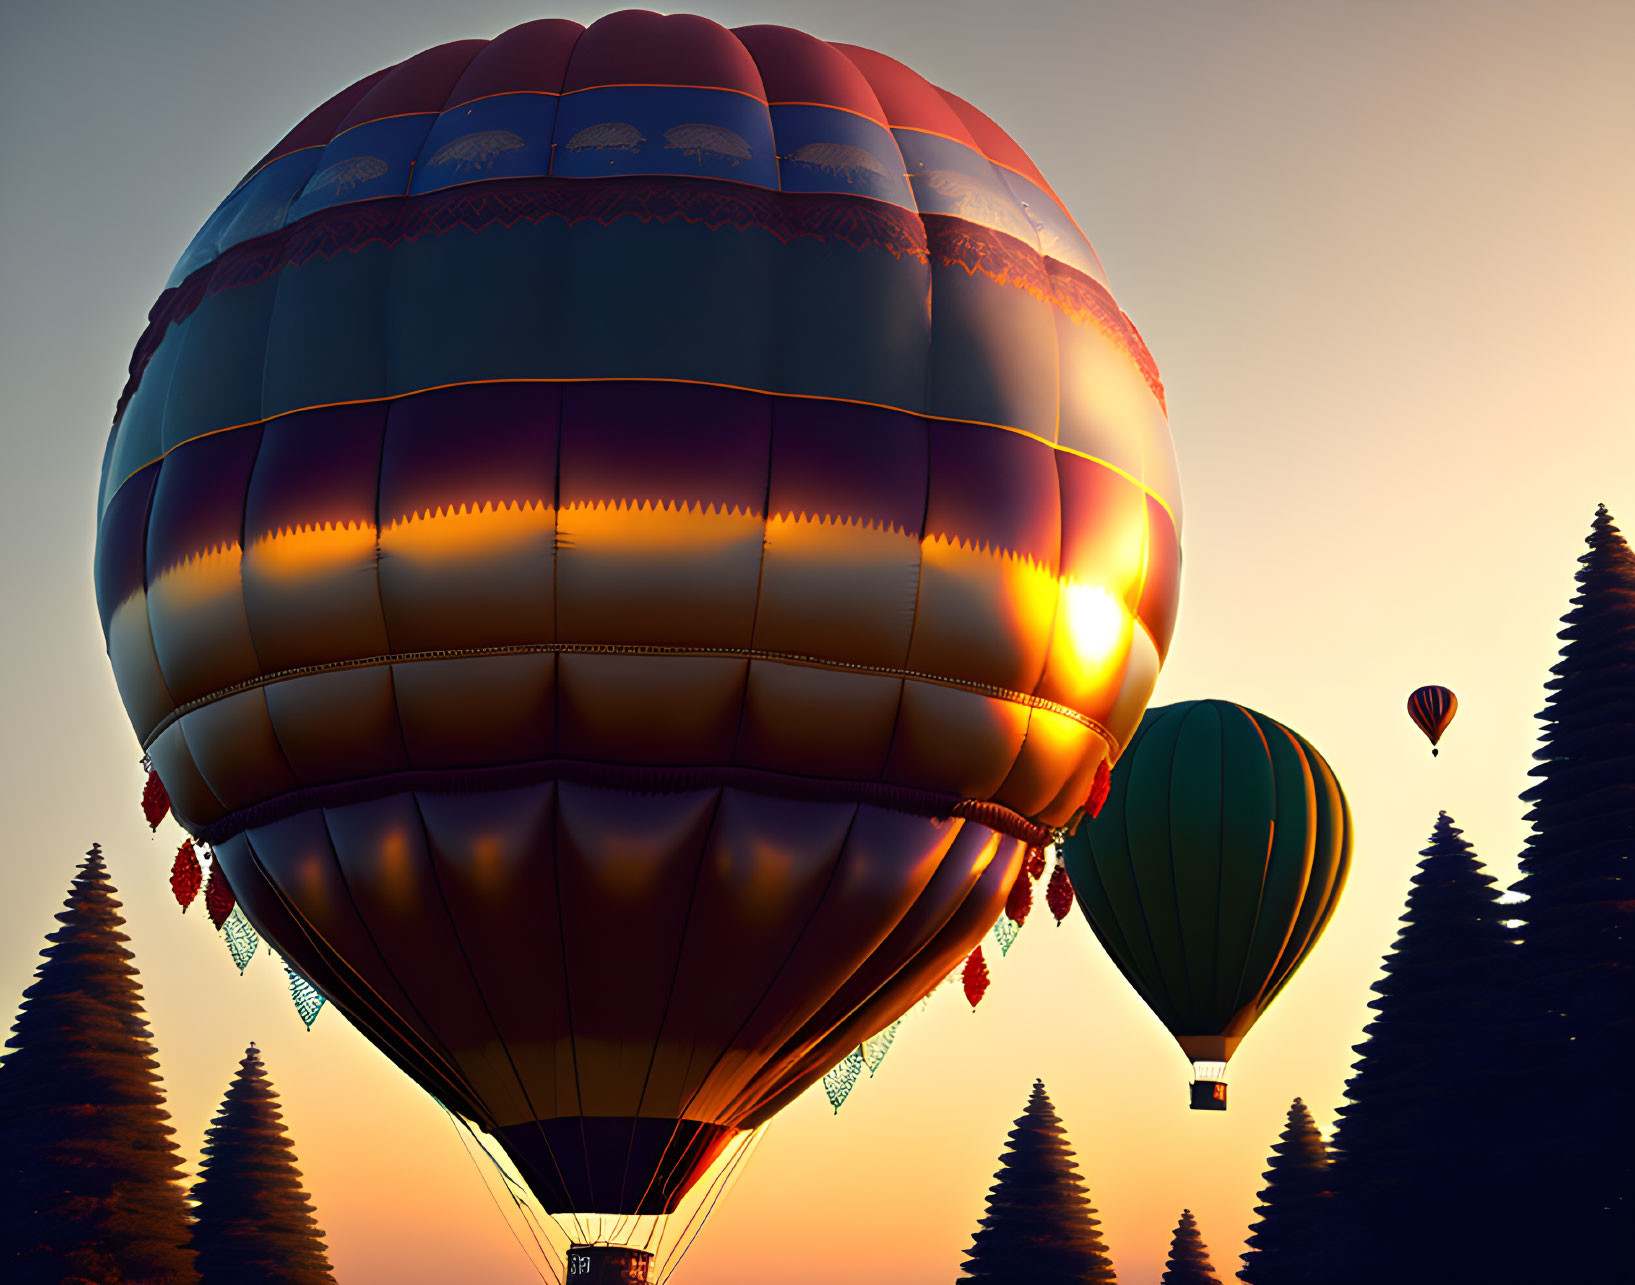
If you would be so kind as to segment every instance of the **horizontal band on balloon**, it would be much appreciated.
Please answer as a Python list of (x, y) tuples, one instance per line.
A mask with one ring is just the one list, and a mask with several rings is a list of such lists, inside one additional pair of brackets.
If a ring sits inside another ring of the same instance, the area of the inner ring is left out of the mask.
[[(876, 218), (891, 207), (841, 197), (758, 194), (733, 185), (613, 180), (597, 183), (506, 184), (372, 204), (337, 215), (347, 228), (316, 220), (235, 251), (160, 300), (133, 358), (103, 493), (182, 440), (312, 406), (369, 400), (452, 384), (517, 379), (668, 379), (887, 406), (915, 413), (1017, 429), (1124, 468), (1173, 504), (1174, 475), (1156, 372), (1133, 327), (1095, 281), (1005, 236), (944, 216)], [(814, 203), (836, 207), (813, 223), (791, 224), (783, 215)]]
[[(1049, 633), (1056, 596), (1024, 609), (1021, 599), (1055, 580), (1103, 587), (1145, 620), (1162, 653), (1167, 646), (1179, 558), (1170, 516), (1119, 472), (1019, 435), (846, 404), (775, 398), (704, 386), (634, 383), (472, 385), (380, 403), (322, 409), (184, 443), (114, 498), (99, 532), (98, 587), (105, 628), (118, 605), (139, 588), (187, 580), (189, 602), (238, 568), (242, 549), (285, 584), (299, 574), (321, 575), (348, 551), (380, 558), (383, 623), (399, 652), (523, 641), (701, 642), (924, 670), (905, 631), (940, 592), (923, 571), (933, 565), (962, 576), (988, 565), (999, 575), (994, 606), (1026, 632)], [(654, 604), (676, 595), (660, 633), (571, 611), (575, 582), (551, 572), (553, 562), (591, 564), (594, 549), (632, 549), (646, 531), (650, 552), (693, 560), (740, 584), (741, 613), (718, 602), (697, 630), (677, 628), (690, 600), (713, 601), (674, 578), (694, 571), (661, 567), (660, 581), (633, 587)], [(463, 583), (498, 557), (510, 578), (536, 582), (537, 607), (494, 618)], [(424, 576), (440, 577), (464, 612), (427, 630), (393, 606)], [(942, 671), (1008, 688), (1037, 692), (1041, 659), (1026, 645), (1014, 660), (988, 672)], [(261, 640), (254, 670), (175, 694), (182, 701), (240, 679), (305, 663)], [(864, 579), (871, 564), (894, 577), (875, 602)], [(812, 584), (829, 557), (846, 582)], [(823, 624), (855, 619), (868, 638)], [(354, 655), (386, 652), (383, 636)], [(514, 564), (525, 544), (536, 568)], [(834, 650), (810, 640), (839, 632)], [(769, 594), (780, 611), (753, 610)]]
[(232, 696), (298, 678), (383, 666), (482, 658), (567, 655), (719, 658), (764, 660), (845, 674), (872, 675), (895, 679), (907, 679), (971, 693), (1055, 714), (1092, 730), (1116, 750), (1119, 743), (1111, 731), (1096, 720), (1075, 709), (1032, 694), (954, 680), (912, 670), (839, 663), (805, 655), (749, 649), (690, 647), (639, 644), (543, 643), (386, 654), (303, 666), (259, 676), (208, 693), (176, 708), (158, 722), (142, 742), (145, 751), (179, 718)]
[[(908, 789), (943, 813), (960, 800), (987, 799), (1048, 827), (1071, 824), (1112, 746), (1108, 737), (1060, 714), (934, 684), (830, 671), (772, 661), (693, 656), (511, 655), (424, 661), (313, 674), (247, 690), (192, 711), (156, 737), (148, 748), (180, 822), (194, 830), (297, 791), (408, 773), (497, 768), (560, 760), (666, 771), (743, 769), (801, 781), (830, 781), (837, 797), (865, 797), (876, 786)], [(1138, 713), (1157, 671), (1156, 654), (1144, 642), (1133, 648), (1122, 699)]]
[[(314, 807), (333, 807), (408, 790), (459, 792), (505, 789), (552, 779), (647, 792), (668, 792), (720, 787), (750, 789), (786, 798), (867, 803), (927, 817), (965, 817), (1030, 844), (1049, 843), (1053, 826), (1031, 820), (1002, 803), (935, 792), (886, 781), (801, 776), (757, 767), (727, 764), (663, 765), (556, 759), (482, 767), (403, 770), (295, 789), (225, 816), (189, 754), (189, 746), (173, 729), (150, 747), (156, 767), (167, 781), (181, 821), (200, 840), (216, 844), (247, 827), (266, 824)], [(238, 752), (241, 765), (260, 748), (248, 745)], [(1075, 811), (1079, 798), (1074, 799), (1063, 816)], [(1082, 772), (1084, 792), (1088, 792), (1088, 772)], [(314, 747), (297, 747), (310, 756)], [(212, 764), (217, 772), (231, 765)]]
[[(462, 663), (471, 678), (499, 659), (544, 660), (549, 679), (553, 656), (628, 660), (630, 676), (648, 662), (727, 666), (734, 671), (731, 724), (745, 753), (760, 735), (736, 713), (746, 681), (754, 694), (756, 666), (804, 672), (803, 687), (830, 689), (818, 704), (863, 700), (851, 717), (858, 759), (844, 775), (873, 775), (881, 770), (906, 682), (992, 705), (992, 718), (1021, 734), (1029, 712), (1094, 733), (1115, 750), (1140, 710), (1130, 704), (1155, 678), (1160, 649), (1139, 617), (1123, 642), (1116, 628), (1088, 640), (1116, 651), (1080, 651), (1078, 589), (1051, 590), (1043, 605), (1067, 604), (1054, 620), (1046, 613), (1016, 639), (1027, 646), (1053, 647), (1037, 693), (959, 678), (958, 669), (1000, 665), (1005, 638), (989, 627), (948, 634), (970, 587), (1001, 593), (1006, 583), (985, 572), (1004, 563), (947, 549), (920, 576), (935, 592), (920, 599), (936, 640), (916, 649), (927, 659), (945, 659), (944, 672), (897, 665), (867, 664), (769, 647), (558, 642), (445, 646), (474, 628), (497, 637), (551, 627), (551, 558), (545, 553), (457, 563), (440, 575), (374, 570), (374, 531), (331, 531), (338, 553), (297, 581), (230, 550), (190, 563), (119, 603), (109, 618), (108, 650), (132, 719), (149, 745), (177, 718), (267, 686), (368, 669), (391, 670), (403, 685), (421, 664), (438, 670)], [(743, 568), (756, 634), (785, 636), (796, 646), (830, 643), (836, 653), (867, 643), (847, 621), (845, 583), (868, 608), (868, 570), (838, 566), (831, 577), (791, 578), (791, 604), (772, 593), (782, 576), (772, 544), (755, 608), (755, 560)], [(602, 603), (563, 596), (559, 607), (594, 624), (614, 610), (628, 630), (680, 636), (694, 615), (702, 632), (713, 610), (736, 610), (730, 580), (698, 579), (684, 566), (670, 568), (670, 596), (656, 590)], [(632, 586), (628, 566), (603, 560), (584, 563), (598, 590)], [(684, 762), (732, 757), (732, 738), (676, 746)], [(392, 639), (418, 636), (443, 645), (422, 651), (378, 652)], [(312, 660), (258, 675), (258, 664), (305, 652)], [(579, 574), (573, 565), (557, 569), (558, 590), (566, 595)], [(1074, 704), (1050, 699), (1051, 684), (1073, 682)], [(387, 635), (375, 581), (394, 589), (384, 599), (392, 633)], [(1096, 593), (1094, 629), (1113, 602)], [(960, 777), (949, 785), (980, 794), (978, 781)], [(914, 566), (908, 562), (905, 601), (911, 612)], [(862, 729), (885, 719), (867, 750)], [(802, 770), (833, 771), (832, 765), (803, 762)], [(1070, 663), (1103, 665), (1095, 670), (1062, 669)], [(816, 756), (820, 746), (807, 737), (803, 752)], [(653, 583), (665, 587), (662, 556)], [(542, 587), (538, 598), (525, 591), (529, 581)], [(850, 759), (836, 744), (837, 763)]]
[(687, 1119), (574, 1116), (501, 1127), (497, 1136), (548, 1214), (660, 1215), (672, 1213), (682, 1196), (742, 1131), (730, 1127)]
[(745, 1127), (805, 1086), (943, 979), (990, 927), (1019, 871), (1024, 845), (970, 821), (923, 818), (863, 805), (790, 800), (730, 789), (657, 794), (548, 783), (483, 794), (406, 794), (306, 813), (248, 831), (217, 846), (215, 854), (247, 914), (344, 1013), (440, 1099), (503, 1138), (517, 1124), (534, 1131), (532, 1155), (541, 1166), (567, 1168), (534, 1121), (605, 1117)]
[[(232, 191), (182, 255), (171, 285), (233, 246), (280, 228), (316, 209), (386, 196), (413, 195), (496, 178), (600, 178), (633, 173), (719, 178), (780, 191), (840, 191), (930, 213), (954, 213), (1006, 232), (1027, 217), (1025, 236), (1051, 240), (1046, 252), (1102, 280), (1101, 266), (1072, 216), (1040, 181), (942, 131), (886, 126), (868, 114), (822, 103), (773, 103), (748, 95), (772, 121), (770, 136), (752, 120), (744, 138), (730, 133), (742, 110), (728, 98), (716, 110), (676, 111), (672, 108), (732, 92), (698, 85), (607, 85), (571, 93), (595, 96), (594, 111), (575, 105), (561, 114), (558, 95), (541, 90), (480, 96), (438, 113), (402, 113), (353, 124), (327, 144), (312, 144), (263, 162)], [(671, 132), (689, 116), (732, 116), (711, 124), (722, 133), (695, 151)], [(908, 181), (925, 177), (927, 151), (952, 161), (931, 169), (935, 176), (967, 178), (969, 186), (926, 180), (924, 197)], [(754, 162), (758, 143), (775, 163), (775, 179), (756, 167), (737, 172), (733, 162)], [(564, 136), (553, 131), (560, 118), (578, 127)], [(659, 105), (660, 123), (638, 123)], [(373, 152), (396, 154), (395, 163)], [(387, 168), (376, 174), (371, 159)]]
[[(290, 156), (264, 168), (231, 195), (190, 246), (170, 279), (173, 285), (233, 247), (287, 226), (317, 211), (384, 197), (424, 194), (470, 183), (525, 178), (599, 179), (637, 175), (719, 179), (784, 192), (836, 193), (887, 202), (914, 213), (952, 215), (1013, 236), (1099, 280), (1103, 274), (1088, 244), (1056, 199), (1031, 180), (995, 164), (959, 141), (922, 131), (890, 131), (862, 116), (808, 103), (754, 108), (717, 91), (621, 87), (587, 92), (558, 106), (553, 98), (531, 95), (485, 98), (435, 120), (428, 136), (424, 117), (396, 117), (360, 126), (326, 148)], [(563, 132), (552, 140), (553, 116)]]
[(629, 85), (713, 89), (739, 94), (763, 103), (812, 103), (850, 111), (889, 126), (939, 132), (979, 149), (993, 162), (1042, 181), (1028, 156), (1004, 131), (965, 101), (928, 83), (910, 68), (870, 49), (824, 41), (790, 28), (757, 24), (730, 30), (702, 17), (627, 10), (598, 19), (588, 29), (567, 20), (545, 19), (522, 23), (489, 40), (463, 40), (437, 46), (359, 80), (311, 112), (268, 153), (262, 164), (305, 147), (324, 144), (362, 124), (398, 115), (446, 112), (487, 97), (516, 93), (572, 94)]
[[(804, 404), (704, 389), (526, 385), (437, 393), (383, 407), (340, 408), (242, 435), (219, 435), (185, 446), (165, 461), (157, 488), (127, 487), (109, 510), (99, 546), (99, 597), (108, 617), (109, 653), (133, 722), (145, 740), (174, 707), (314, 665), (313, 674), (424, 652), (471, 658), (470, 676), (524, 637), (540, 653), (600, 650), (612, 638), (628, 656), (737, 667), (724, 718), (751, 763), (852, 778), (878, 776), (892, 742), (902, 682), (937, 685), (989, 709), (981, 736), (961, 724), (921, 739), (908, 781), (980, 798), (1005, 784), (1004, 801), (1027, 815), (1078, 807), (1048, 763), (1065, 753), (1069, 725), (1116, 748), (1150, 690), (1162, 644), (1151, 638), (1157, 592), (1173, 593), (1177, 567), (1167, 514), (1111, 472), (1012, 435), (965, 429), (974, 439), (928, 449), (918, 420), (876, 411), (850, 428)], [(859, 730), (885, 719), (874, 742), (834, 746), (830, 758), (794, 760), (755, 730), (756, 699), (740, 709), (744, 667), (801, 659), (837, 669), (819, 706), (863, 699), (873, 713), (850, 720)], [(677, 742), (674, 762), (731, 761), (736, 749), (709, 739)], [(668, 422), (695, 425), (703, 466), (651, 434)], [(989, 542), (1060, 547), (1060, 568), (993, 550)], [(948, 745), (983, 746), (975, 764), (937, 767)], [(555, 742), (511, 750), (488, 729), (501, 758), (553, 755)], [(373, 513), (421, 509), (415, 520), (376, 530)], [(768, 498), (800, 520), (745, 515)], [(855, 506), (852, 521), (807, 520), (840, 503)], [(922, 521), (952, 534), (919, 538), (899, 524)], [(985, 443), (1043, 457), (1039, 464), (988, 452)], [(1127, 612), (1142, 618), (1128, 642), (1113, 628)], [(456, 513), (445, 483), (484, 511)], [(738, 441), (726, 460), (714, 461), (707, 444)], [(630, 488), (642, 504), (603, 504)], [(534, 496), (572, 499), (560, 513)], [(576, 743), (560, 752), (607, 758)], [(468, 431), (451, 441), (442, 427), (453, 422)], [(422, 766), (461, 765), (433, 755)]]
[[(996, 797), (1022, 814), (1067, 822), (1088, 791), (1073, 763), (1091, 769), (1134, 723), (1157, 670), (1151, 596), (1176, 573), (1167, 514), (1114, 473), (1012, 434), (947, 426), (928, 442), (920, 420), (873, 410), (852, 424), (827, 407), (716, 390), (648, 385), (502, 386), (444, 391), (383, 406), (340, 408), (188, 444), (166, 460), (152, 495), (141, 483), (115, 497), (98, 553), (110, 657), (132, 720), (145, 741), (174, 706), (311, 665), (332, 678), (372, 659), (385, 676), (381, 746), (411, 745), (416, 767), (468, 766), (469, 740), (498, 762), (560, 756), (612, 760), (636, 747), (666, 763), (733, 762), (849, 779), (884, 778), (961, 797)], [(546, 738), (487, 722), (469, 686), (521, 639), (533, 644), (548, 688), (556, 681), (552, 652), (580, 653), (561, 690), (565, 699), (583, 688), (585, 660), (620, 661), (608, 678), (620, 694), (647, 668), (717, 668), (710, 713), (695, 674), (644, 699), (689, 705), (609, 741)], [(252, 741), (242, 729), (199, 760), (220, 801), (192, 812), (184, 782), (160, 767), (185, 816), (228, 812), (289, 786), (259, 771), (255, 790), (219, 779), (223, 761)], [(408, 688), (419, 667), (449, 673), (438, 689), (464, 693), (456, 720), (418, 734)], [(296, 752), (309, 737), (281, 723), (266, 732), (272, 765), (286, 755), (302, 785), (325, 777)], [(424, 652), (466, 657), (393, 666), (393, 657)], [(844, 708), (847, 737), (812, 734)], [(1118, 622), (1143, 611), (1149, 617), (1126, 638)], [(770, 500), (793, 519), (745, 512)], [(341, 719), (347, 729), (374, 727), (360, 711)], [(412, 513), (377, 530), (374, 513)], [(817, 662), (792, 679), (785, 658)], [(342, 757), (362, 763), (373, 753), (360, 744)]]
[[(586, 86), (561, 93), (543, 87), (490, 94), (404, 111), (414, 99), (375, 90), (380, 116), (359, 105), (329, 138), (292, 149), (280, 146), (239, 185), (201, 230), (178, 265), (173, 283), (231, 246), (336, 203), (431, 190), (477, 177), (559, 176), (598, 177), (611, 173), (711, 175), (783, 190), (858, 192), (921, 210), (958, 213), (1001, 229), (1015, 224), (1046, 251), (1100, 278), (1100, 266), (1086, 240), (1020, 148), (971, 107), (920, 82), (918, 99), (935, 107), (916, 121), (892, 119), (874, 98), (844, 106), (812, 97), (782, 101), (747, 88), (680, 83), (625, 82)], [(986, 127), (987, 145), (978, 142), (952, 105)], [(822, 91), (805, 77), (795, 88), (806, 95)], [(844, 67), (847, 59), (830, 48), (821, 52)], [(476, 87), (462, 76), (452, 93)], [(940, 158), (940, 164), (920, 154), (927, 147)], [(912, 195), (904, 178), (916, 179)]]
[[(864, 1007), (897, 981), (927, 987), (941, 979), (991, 923), (1014, 875), (1022, 846), (970, 823), (917, 818), (876, 808), (777, 799), (731, 790), (655, 795), (562, 784), (467, 796), (421, 793), (338, 807), (263, 826), (216, 848), (251, 919), (292, 943), (295, 962), (336, 1000), (360, 994), (390, 1008), (475, 1091), (487, 1126), (578, 1114), (697, 1118), (734, 1125), (777, 1089), (786, 1071), (837, 1032), (858, 1044)], [(308, 931), (284, 932), (257, 885), (273, 883)], [(354, 963), (355, 981), (301, 946), (303, 937)], [(498, 1034), (511, 1056), (493, 1056)], [(415, 1007), (400, 997), (420, 989)]]

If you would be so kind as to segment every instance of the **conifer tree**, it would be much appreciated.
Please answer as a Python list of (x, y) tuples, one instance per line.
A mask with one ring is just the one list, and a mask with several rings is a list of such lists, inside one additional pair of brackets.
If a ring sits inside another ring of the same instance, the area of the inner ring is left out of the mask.
[(1523, 919), (1519, 988), (1531, 1025), (1528, 1057), (1517, 1084), (1521, 1168), (1535, 1176), (1539, 1257), (1534, 1266), (1561, 1279), (1616, 1279), (1627, 1270), (1627, 1233), (1635, 1221), (1631, 1160), (1635, 1147), (1635, 1098), (1628, 1086), (1635, 1055), (1635, 660), (1635, 558), (1604, 505), (1597, 510), (1576, 577), (1578, 589), (1558, 636), (1565, 642), (1549, 683), (1534, 785), (1523, 793), (1532, 830), (1521, 859), (1526, 904), (1513, 909)]
[(1323, 1241), (1331, 1250), (1325, 1280), (1445, 1285), (1452, 1280), (1502, 1281), (1514, 1257), (1506, 1243), (1521, 1223), (1510, 1206), (1516, 1187), (1505, 1179), (1507, 1061), (1517, 1047), (1508, 985), (1517, 952), (1504, 908), (1469, 844), (1445, 812), (1440, 814), (1408, 898), (1404, 924), (1385, 962), (1371, 1007), (1379, 1014), (1367, 1029), (1331, 1142), (1331, 1221)]
[(1322, 1263), (1326, 1247), (1322, 1240), (1327, 1224), (1329, 1169), (1326, 1146), (1304, 1101), (1296, 1097), (1288, 1111), (1286, 1127), (1272, 1151), (1264, 1178), (1267, 1185), (1258, 1193), (1257, 1221), (1252, 1225), (1240, 1277), (1248, 1285), (1303, 1285), (1323, 1279)]
[(1221, 1285), (1208, 1258), (1208, 1252), (1190, 1210), (1184, 1210), (1173, 1234), (1170, 1252), (1160, 1285)]
[(181, 1166), (162, 1098), (154, 1047), (141, 1005), (141, 991), (115, 895), (98, 845), (93, 845), (77, 873), (35, 979), (25, 993), (0, 1070), (0, 1277), (15, 1284), (190, 1285), (197, 1280), (190, 1251)]
[(265, 1074), (256, 1045), (251, 1044), (206, 1136), (198, 1183), (192, 1189), (197, 1218), (192, 1242), (197, 1254), (201, 1285), (335, 1285), (321, 1232), (314, 1217), (274, 1091)]
[(1041, 1081), (1036, 1081), (1027, 1108), (1009, 1134), (1009, 1141), (964, 1265), (965, 1278), (989, 1285), (1113, 1285), (1115, 1271), (1071, 1149), (1064, 1140), (1064, 1130)]

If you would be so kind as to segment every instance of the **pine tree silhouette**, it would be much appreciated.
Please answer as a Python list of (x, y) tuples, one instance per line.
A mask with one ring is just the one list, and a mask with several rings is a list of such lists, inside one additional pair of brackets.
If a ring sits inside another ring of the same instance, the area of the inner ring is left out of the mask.
[(1264, 1177), (1267, 1185), (1258, 1193), (1257, 1220), (1251, 1227), (1240, 1277), (1248, 1285), (1303, 1285), (1323, 1279), (1323, 1246), (1320, 1238), (1326, 1225), (1329, 1178), (1328, 1150), (1303, 1100), (1296, 1097), (1288, 1111), (1286, 1128), (1273, 1148)]
[(1170, 1252), (1160, 1285), (1221, 1285), (1208, 1258), (1208, 1252), (1190, 1210), (1184, 1210), (1173, 1234)]
[(190, 1251), (181, 1167), (161, 1095), (155, 1049), (142, 1011), (140, 987), (115, 897), (98, 845), (93, 845), (77, 873), (35, 979), (25, 993), (0, 1070), (0, 1277), (17, 1285), (96, 1282), (100, 1285), (190, 1285), (197, 1280)]
[(254, 1043), (248, 1049), (206, 1136), (198, 1183), (192, 1189), (197, 1218), (192, 1243), (197, 1253), (201, 1285), (335, 1285), (321, 1232), (296, 1167), (294, 1150)]
[(1523, 919), (1519, 988), (1532, 1026), (1527, 1062), (1518, 1084), (1520, 1168), (1549, 1178), (1537, 1183), (1538, 1269), (1562, 1279), (1616, 1279), (1628, 1271), (1627, 1234), (1635, 1219), (1631, 1158), (1635, 1148), (1635, 1097), (1627, 1088), (1635, 1056), (1635, 773), (1635, 557), (1603, 505), (1597, 510), (1576, 577), (1578, 591), (1563, 621), (1561, 659), (1551, 672), (1534, 784), (1522, 794), (1532, 831), (1521, 858), (1520, 889), (1530, 900), (1512, 911)]
[(1504, 1280), (1513, 1256), (1506, 1243), (1523, 1223), (1511, 1205), (1516, 1185), (1504, 1180), (1509, 1078), (1506, 1067), (1517, 1042), (1508, 986), (1517, 953), (1505, 908), (1461, 832), (1445, 812), (1440, 814), (1410, 891), (1401, 929), (1374, 988), (1377, 1017), (1367, 1028), (1331, 1143), (1331, 1228), (1323, 1243), (1333, 1248), (1322, 1280), (1406, 1284)]
[(1115, 1271), (1072, 1152), (1064, 1139), (1064, 1131), (1041, 1081), (1036, 1081), (1026, 1110), (1009, 1134), (1009, 1141), (963, 1269), (967, 1279), (990, 1285), (1113, 1285)]

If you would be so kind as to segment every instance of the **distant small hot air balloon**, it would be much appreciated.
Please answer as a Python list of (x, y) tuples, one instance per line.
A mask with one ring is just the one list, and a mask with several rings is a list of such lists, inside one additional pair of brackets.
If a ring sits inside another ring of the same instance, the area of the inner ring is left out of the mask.
[(1439, 754), (1437, 746), (1441, 737), (1457, 713), (1458, 704), (1456, 695), (1446, 687), (1433, 685), (1422, 687), (1414, 691), (1407, 700), (1407, 708), (1409, 715), (1431, 743), (1433, 758)]
[(1193, 1064), (1192, 1108), (1226, 1109), (1225, 1065), (1256, 1020), (1274, 1000), (1320, 936), (1344, 888), (1351, 852), (1351, 819), (1343, 791), (1328, 764), (1303, 737), (1266, 716), (1228, 701), (1203, 699), (1149, 710), (1111, 775), (1111, 787), (1101, 815), (1086, 820), (1061, 848), (1080, 907), (1115, 964), (1174, 1036)]

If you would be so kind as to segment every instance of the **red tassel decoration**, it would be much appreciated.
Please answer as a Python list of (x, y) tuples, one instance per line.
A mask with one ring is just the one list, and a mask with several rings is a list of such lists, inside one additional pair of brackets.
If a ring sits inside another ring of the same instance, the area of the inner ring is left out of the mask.
[(1006, 916), (1018, 926), (1024, 924), (1032, 905), (1032, 884), (1023, 872), (1015, 881), (1008, 896), (1005, 911)]
[(231, 913), (236, 903), (236, 899), (217, 858), (212, 862), (209, 876), (205, 888), (205, 905), (212, 923), (217, 929), (221, 928)]
[(202, 871), (193, 843), (191, 838), (182, 844), (178, 850), (170, 874), (170, 884), (174, 895), (184, 913), (197, 896), (203, 879)]
[(1110, 770), (1105, 758), (1099, 763), (1089, 794), (1084, 803), (1084, 810), (1092, 818), (1097, 817), (1105, 803), (1110, 791)]
[(990, 977), (983, 956), (982, 948), (979, 944), (968, 958), (963, 968), (962, 983), (966, 998), (974, 1011), (990, 984)]
[(1065, 866), (1058, 864), (1053, 873), (1047, 889), (1046, 898), (1048, 907), (1059, 925), (1069, 912), (1074, 904), (1074, 892)]
[(1046, 860), (1043, 846), (1031, 846), (1027, 851), (1024, 864), (1024, 868), (1027, 879), (1031, 881), (1039, 879), (1045, 872), (1046, 866)]
[(143, 812), (151, 830), (155, 830), (170, 810), (170, 801), (167, 792), (156, 771), (150, 768), (142, 799)]

